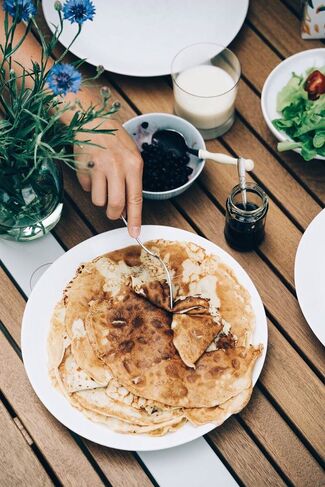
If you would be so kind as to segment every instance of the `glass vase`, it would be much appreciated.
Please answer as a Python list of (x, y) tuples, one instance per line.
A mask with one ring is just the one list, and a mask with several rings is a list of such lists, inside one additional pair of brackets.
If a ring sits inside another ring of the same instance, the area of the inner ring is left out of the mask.
[(58, 222), (61, 215), (63, 204), (63, 180), (61, 167), (57, 162), (50, 159), (44, 159), (27, 173), (14, 167), (6, 169), (4, 173), (0, 172), (0, 237), (7, 239), (19, 241), (29, 241), (40, 237), (48, 233)]

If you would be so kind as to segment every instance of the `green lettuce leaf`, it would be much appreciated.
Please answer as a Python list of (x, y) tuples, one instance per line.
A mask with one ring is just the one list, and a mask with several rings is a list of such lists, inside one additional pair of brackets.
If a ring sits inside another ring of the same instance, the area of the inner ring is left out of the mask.
[[(325, 155), (325, 94), (321, 95), (317, 100), (309, 100), (307, 92), (304, 89), (304, 84), (307, 77), (316, 68), (312, 67), (307, 70), (304, 76), (300, 76), (294, 73), (289, 81), (278, 94), (277, 99), (277, 109), (283, 116), (272, 121), (273, 125), (279, 130), (287, 134), (290, 139), (279, 143), (278, 148), (279, 152), (300, 148), (302, 157), (307, 161), (312, 159), (319, 155)], [(325, 66), (319, 69), (324, 75), (325, 71)]]

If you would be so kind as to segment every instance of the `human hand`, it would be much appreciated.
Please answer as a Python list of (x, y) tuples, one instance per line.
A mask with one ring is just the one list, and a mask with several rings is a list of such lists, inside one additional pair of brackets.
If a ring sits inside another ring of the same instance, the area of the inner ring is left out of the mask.
[[(114, 120), (109, 120), (100, 127), (117, 129), (114, 135), (100, 134), (91, 134), (91, 141), (104, 147), (106, 149), (87, 145), (75, 145), (74, 149), (76, 166), (83, 168), (77, 170), (77, 177), (83, 189), (91, 193), (92, 203), (97, 206), (107, 206), (107, 217), (113, 220), (120, 218), (122, 213), (126, 211), (128, 222), (128, 229), (131, 237), (138, 237), (141, 229), (142, 195), (142, 180), (143, 162), (135, 143), (122, 126)], [(80, 140), (85, 138), (83, 134), (78, 136)]]

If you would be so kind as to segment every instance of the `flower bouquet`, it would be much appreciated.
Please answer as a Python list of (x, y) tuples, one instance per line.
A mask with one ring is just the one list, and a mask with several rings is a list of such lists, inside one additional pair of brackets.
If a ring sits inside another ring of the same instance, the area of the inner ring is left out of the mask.
[[(64, 99), (69, 92), (77, 93), (88, 80), (97, 78), (104, 71), (103, 67), (98, 67), (93, 78), (83, 79), (79, 69), (86, 60), (78, 60), (68, 64), (64, 60), (72, 44), (81, 33), (84, 22), (93, 20), (95, 8), (91, 0), (67, 0), (63, 3), (57, 1), (53, 4), (58, 14), (58, 25), (47, 42), (35, 18), (39, 2), (31, 0), (1, 0), (4, 13), (4, 25), (0, 27), (4, 34), (4, 41), (0, 46), (0, 237), (18, 240), (30, 240), (45, 234), (57, 223), (61, 215), (63, 186), (60, 165), (61, 161), (76, 169), (71, 145), (83, 146), (94, 145), (91, 139), (92, 134), (109, 134), (114, 131), (102, 128), (102, 124), (118, 109), (118, 103), (111, 105), (109, 90), (105, 87), (101, 89), (101, 104), (84, 107), (76, 97), (72, 102)], [(40, 41), (41, 47), (39, 61), (29, 60), (25, 66), (15, 60), (15, 54), (23, 44), (32, 28)], [(76, 33), (69, 47), (58, 57), (54, 59), (54, 52), (64, 28), (66, 20), (76, 25)], [(17, 37), (17, 26), (23, 21), (27, 24), (21, 35)], [(71, 111), (68, 123), (62, 123), (62, 117)]]

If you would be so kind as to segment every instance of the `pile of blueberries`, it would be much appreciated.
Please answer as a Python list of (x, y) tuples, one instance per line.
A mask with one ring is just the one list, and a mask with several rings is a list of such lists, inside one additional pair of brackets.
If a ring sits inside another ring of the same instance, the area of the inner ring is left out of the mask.
[(143, 190), (155, 192), (172, 190), (183, 185), (188, 181), (189, 177), (193, 170), (188, 164), (190, 160), (189, 156), (185, 155), (180, 157), (170, 150), (167, 150), (154, 144), (143, 143), (141, 154), (144, 162), (143, 185)]

